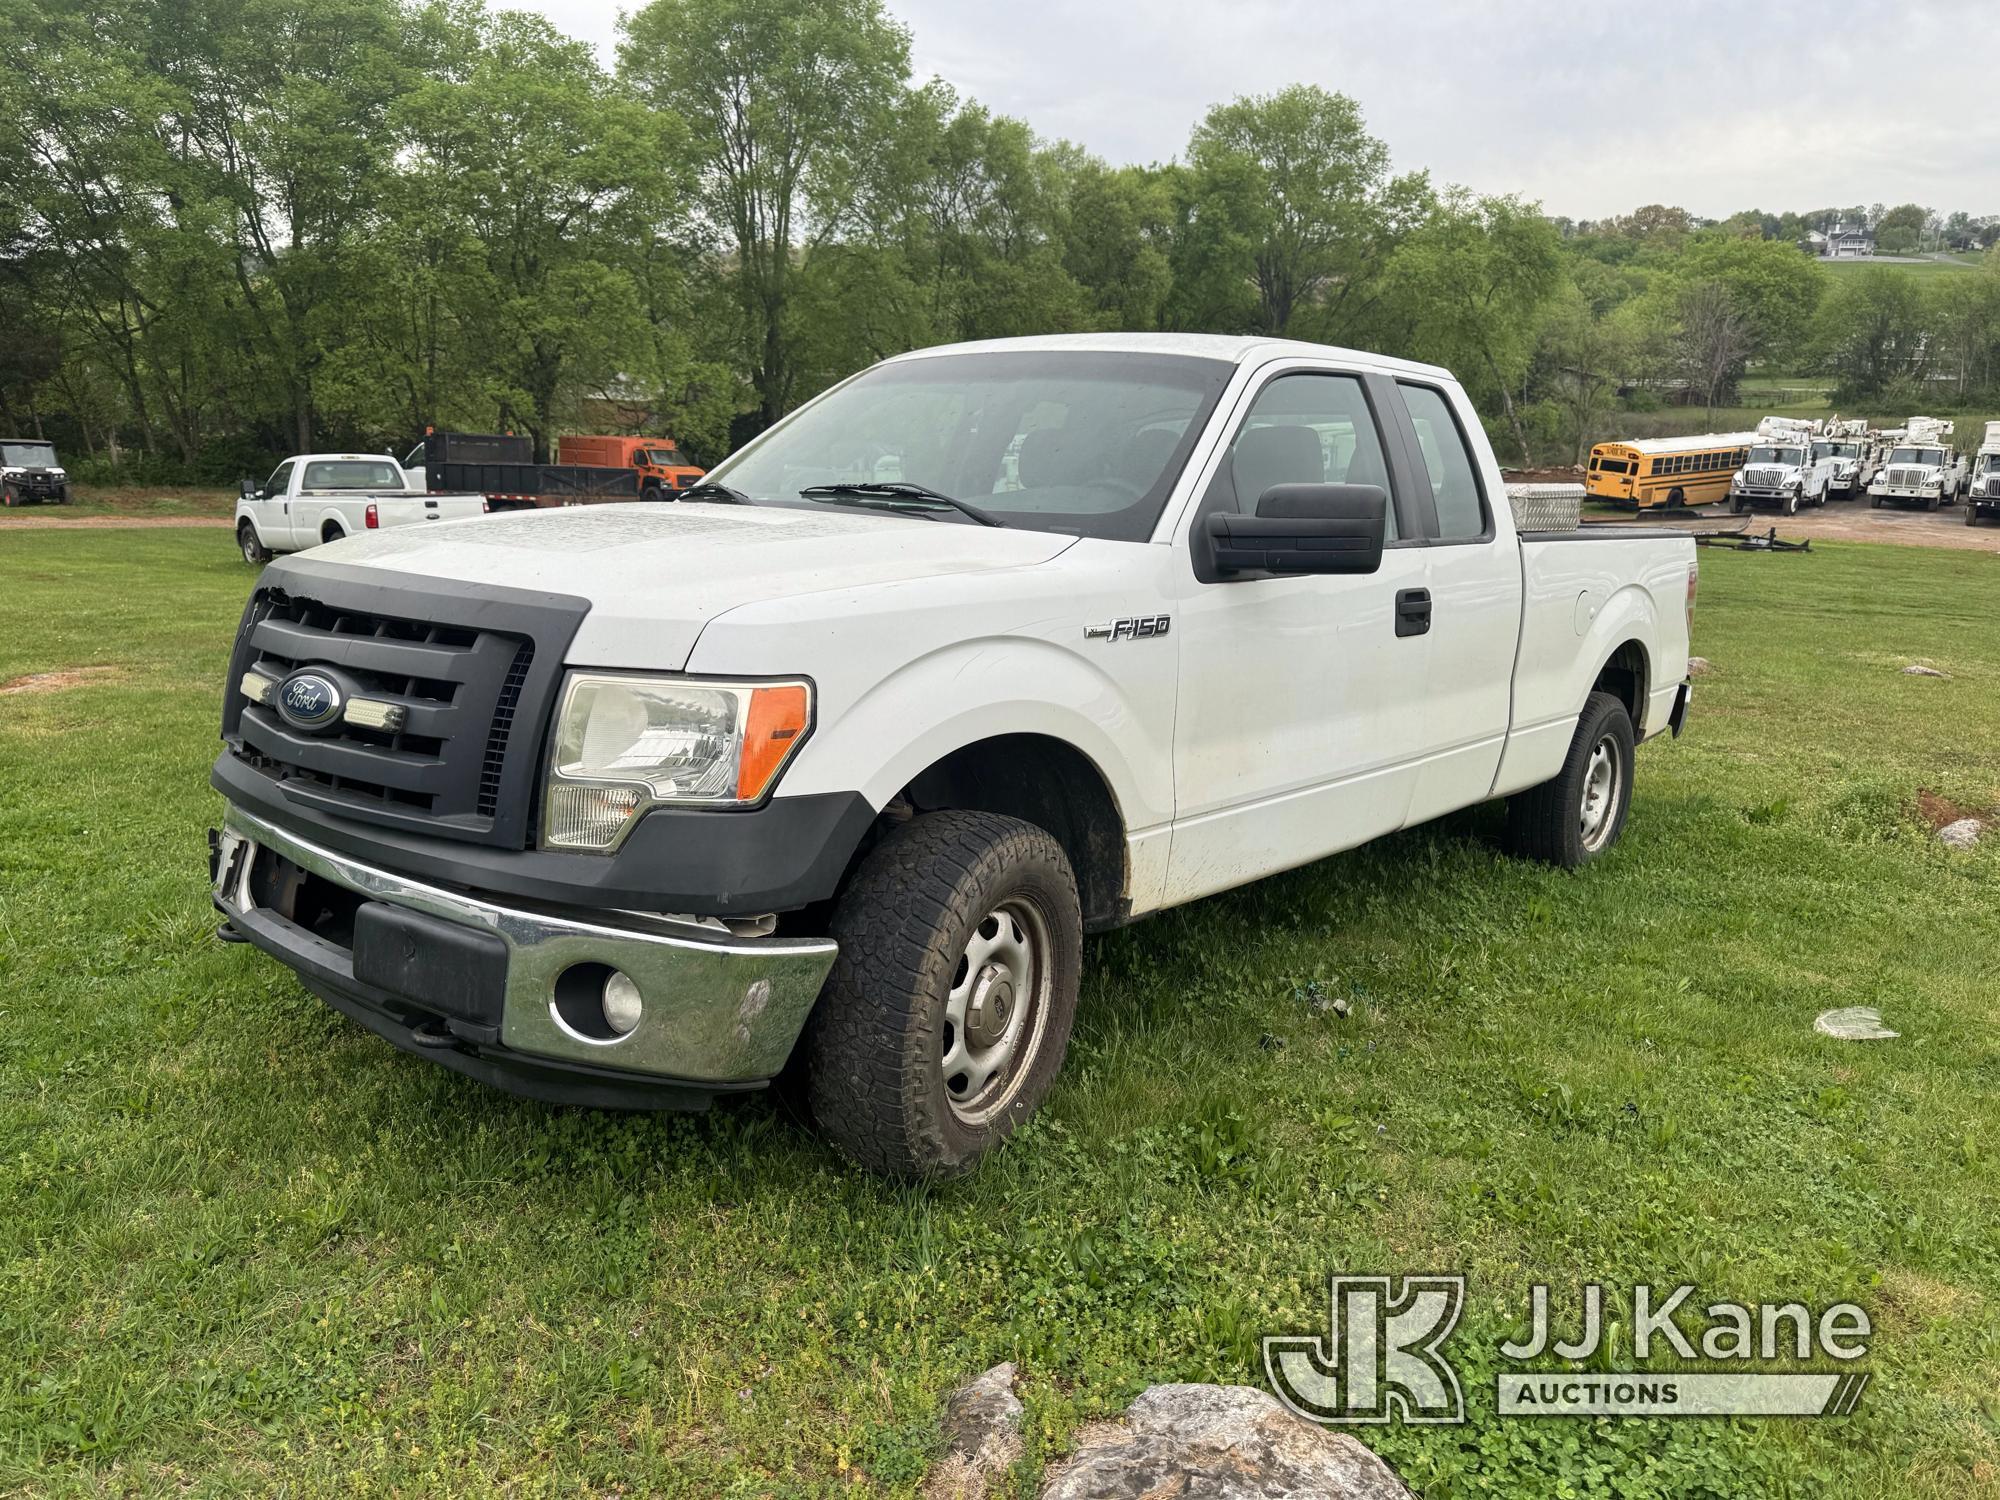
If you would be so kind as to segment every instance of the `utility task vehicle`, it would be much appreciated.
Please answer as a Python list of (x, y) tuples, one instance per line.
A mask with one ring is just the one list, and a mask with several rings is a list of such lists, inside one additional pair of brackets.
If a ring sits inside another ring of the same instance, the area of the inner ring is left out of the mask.
[(1882, 434), (1889, 451), (1868, 487), (1871, 506), (1878, 509), (1888, 504), (1919, 504), (1931, 511), (1957, 500), (1965, 479), (1950, 442), (1955, 425), (1949, 420), (1913, 416), (1904, 428)]
[(0, 504), (10, 507), (31, 503), (68, 504), (70, 497), (66, 470), (59, 464), (53, 444), (39, 439), (0, 439)]
[(1741, 514), (1758, 505), (1774, 505), (1787, 515), (1796, 514), (1802, 505), (1824, 505), (1831, 476), (1831, 467), (1814, 463), (1814, 444), (1818, 434), (1817, 424), (1803, 420), (1768, 416), (1758, 423), (1757, 440), (1750, 448), (1742, 467), (1733, 476), (1730, 485), (1731, 511)]
[(394, 459), (376, 454), (300, 454), (284, 460), (263, 484), (242, 480), (236, 511), (236, 539), (244, 559), (253, 563), (267, 563), (274, 554), (298, 551), (357, 534), (422, 522), (454, 519), (482, 514), (486, 503), (478, 494), (429, 495), (407, 489), (403, 472)]
[(1063, 1060), (1078, 996), (1085, 936), (1502, 796), (1513, 849), (1570, 868), (1604, 856), (1625, 826), (1640, 742), (1684, 723), (1693, 537), (1617, 524), (1522, 536), (1477, 414), (1446, 370), (1314, 345), (1217, 336), (1088, 335), (953, 346), (894, 357), (838, 384), (752, 442), (676, 503), (542, 511), (364, 535), (267, 569), (247, 604), (233, 650), (213, 782), (228, 804), (211, 846), (223, 931), (280, 958), (328, 1002), (399, 1046), (477, 1078), (544, 1099), (627, 1107), (693, 1106), (794, 1069), (823, 1131), (870, 1168), (910, 1177), (963, 1170), (1034, 1111)]
[(1966, 484), (1965, 499), (1965, 524), (1970, 526), (1989, 518), (2000, 518), (2000, 421), (1986, 423), (1982, 443), (1973, 460), (1972, 472)]

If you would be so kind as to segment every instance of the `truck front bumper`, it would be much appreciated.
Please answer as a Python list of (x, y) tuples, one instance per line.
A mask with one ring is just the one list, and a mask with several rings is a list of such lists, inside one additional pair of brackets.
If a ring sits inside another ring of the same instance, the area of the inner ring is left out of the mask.
[[(498, 904), (475, 894), (426, 884), (327, 849), (230, 804), (221, 830), (211, 835), (213, 898), (233, 933), (293, 968), (311, 991), (398, 1046), (512, 1092), (555, 1102), (626, 1108), (700, 1108), (715, 1094), (758, 1087), (782, 1070), (837, 952), (829, 938), (738, 938), (717, 924), (618, 911), (580, 913), (524, 903)], [(641, 1000), (638, 1023), (621, 1036), (601, 1024), (603, 986), (614, 973), (628, 977)]]

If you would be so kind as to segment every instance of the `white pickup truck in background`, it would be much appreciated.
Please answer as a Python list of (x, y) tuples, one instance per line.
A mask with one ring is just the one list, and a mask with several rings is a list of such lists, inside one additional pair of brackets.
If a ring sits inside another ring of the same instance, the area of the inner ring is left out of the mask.
[(409, 488), (404, 472), (393, 458), (368, 454), (324, 453), (297, 455), (282, 462), (262, 486), (243, 480), (236, 509), (235, 534), (244, 559), (253, 563), (267, 563), (274, 554), (298, 551), (367, 531), (388, 529), (417, 522), (461, 518), (485, 513), (486, 499), (478, 494), (431, 495)]
[(960, 345), (896, 357), (838, 384), (752, 442), (672, 505), (558, 509), (366, 536), (267, 568), (247, 605), (231, 662), (214, 784), (228, 802), (211, 863), (225, 934), (280, 958), (329, 1003), (404, 1049), (532, 1097), (615, 1107), (693, 1107), (796, 1068), (821, 1129), (870, 1168), (912, 1178), (964, 1170), (1034, 1110), (1061, 1065), (1078, 999), (1085, 935), (1304, 864), (1489, 799), (1507, 798), (1510, 848), (1570, 868), (1610, 850), (1628, 816), (1638, 742), (1682, 727), (1696, 562), (1690, 535), (1617, 523), (1522, 535), (1474, 408), (1446, 370), (1311, 344), (1216, 336), (1090, 335)]

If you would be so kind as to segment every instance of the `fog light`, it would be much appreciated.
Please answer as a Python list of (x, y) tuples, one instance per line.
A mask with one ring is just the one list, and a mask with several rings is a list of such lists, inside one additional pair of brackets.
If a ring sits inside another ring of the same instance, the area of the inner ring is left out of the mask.
[(623, 973), (601, 963), (581, 963), (565, 969), (556, 980), (550, 1004), (551, 1017), (560, 1031), (574, 1039), (599, 1046), (620, 1043), (636, 1029), (642, 1017), (642, 998), (636, 982)]
[(610, 1029), (620, 1036), (629, 1035), (638, 1026), (642, 1012), (642, 1000), (637, 984), (621, 971), (613, 971), (604, 986), (602, 1004), (605, 1019)]

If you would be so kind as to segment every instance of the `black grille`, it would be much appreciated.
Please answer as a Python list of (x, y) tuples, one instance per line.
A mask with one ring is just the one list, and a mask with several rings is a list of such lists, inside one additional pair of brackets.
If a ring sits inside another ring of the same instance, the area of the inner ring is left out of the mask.
[(491, 816), (497, 807), (509, 738), (523, 687), (533, 658), (532, 643), (522, 643), (501, 689), (488, 737), (477, 802), (481, 815)]
[[(223, 732), (240, 758), (278, 781), (291, 801), (330, 812), (477, 841), (522, 846), (529, 834), (541, 728), (550, 710), (563, 653), (586, 607), (581, 601), (511, 590), (476, 590), (413, 577), (407, 585), (354, 581), (364, 570), (300, 563), (274, 565), (250, 602), (233, 657)], [(244, 698), (240, 685), (247, 670), (277, 681), (307, 665), (335, 668), (358, 696), (395, 703), (404, 709), (403, 728), (391, 733), (344, 723), (311, 735), (292, 728), (274, 710)]]

